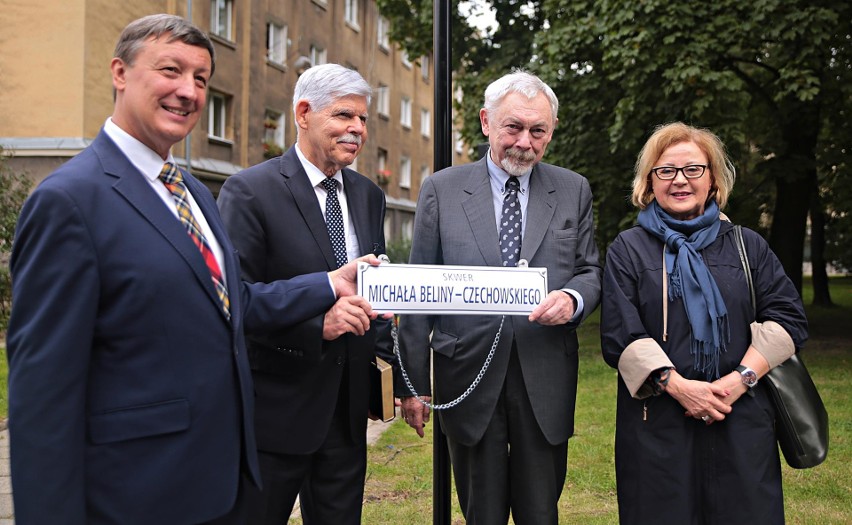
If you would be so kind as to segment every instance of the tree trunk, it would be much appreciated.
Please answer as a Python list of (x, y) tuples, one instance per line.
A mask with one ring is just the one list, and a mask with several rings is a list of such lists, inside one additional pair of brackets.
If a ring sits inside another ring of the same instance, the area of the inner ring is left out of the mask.
[(814, 186), (811, 191), (810, 207), (811, 231), (810, 246), (811, 250), (813, 298), (812, 304), (827, 307), (834, 306), (831, 298), (826, 267), (827, 263), (824, 257), (825, 241), (825, 216), (821, 198), (820, 200), (818, 184), (814, 176)]
[(808, 198), (812, 185), (807, 176), (791, 180), (782, 176), (776, 178), (776, 199), (769, 241), (770, 246), (779, 259), (785, 271), (794, 284), (801, 295), (802, 287), (802, 275), (803, 253), (809, 204)]

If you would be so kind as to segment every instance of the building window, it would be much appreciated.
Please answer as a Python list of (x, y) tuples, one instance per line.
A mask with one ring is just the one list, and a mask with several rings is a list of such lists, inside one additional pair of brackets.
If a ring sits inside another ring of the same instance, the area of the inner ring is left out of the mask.
[(227, 133), (228, 127), (228, 97), (219, 93), (211, 92), (209, 97), (208, 110), (208, 133), (209, 137), (222, 140), (228, 140)]
[(287, 27), (272, 23), (267, 23), (267, 59), (271, 62), (282, 65), (286, 64), (286, 57)]
[(411, 159), (405, 156), (402, 156), (400, 162), (399, 186), (402, 188), (410, 188), (411, 184)]
[(379, 16), (377, 22), (377, 40), (380, 47), (382, 49), (385, 51), (389, 51), (390, 47), (389, 37), (390, 27), (389, 21), (383, 16)]
[(422, 80), (428, 81), (430, 76), (430, 64), (429, 55), (422, 55), (420, 63)]
[(325, 64), (327, 63), (327, 50), (314, 45), (310, 46), (310, 53), (311, 65), (313, 66)]
[(463, 153), (464, 144), (462, 136), (460, 132), (456, 131), (454, 131), (455, 139), (455, 151), (458, 155)]
[(430, 137), (431, 129), (431, 121), (430, 112), (428, 109), (422, 108), (421, 113), (420, 129), (422, 137)]
[(431, 171), (428, 165), (423, 165), (421, 166), (420, 179), (421, 184), (426, 178), (430, 176), (431, 172)]
[(358, 0), (345, 0), (344, 11), (344, 18), (346, 23), (353, 28), (357, 30), (361, 30), (358, 21)]
[(411, 127), (412, 113), (412, 104), (410, 99), (406, 97), (402, 97), (401, 102), (401, 111), (400, 122), (402, 126), (408, 129), (412, 128)]
[(264, 131), (263, 150), (265, 158), (271, 158), (279, 156), (283, 153), (285, 141), (285, 114), (267, 109), (264, 116)]
[(402, 50), (400, 55), (401, 57), (401, 62), (403, 66), (411, 70), (412, 64), (408, 56), (408, 55), (407, 51), (403, 50)]
[(376, 105), (377, 113), (382, 116), (387, 117), (389, 116), (390, 94), (390, 90), (388, 86), (380, 83), (376, 91)]
[(211, 0), (211, 33), (230, 41), (233, 41), (232, 34), (232, 26), (233, 0)]
[(410, 217), (402, 218), (401, 225), (401, 236), (403, 240), (409, 240), (413, 238), (413, 222)]

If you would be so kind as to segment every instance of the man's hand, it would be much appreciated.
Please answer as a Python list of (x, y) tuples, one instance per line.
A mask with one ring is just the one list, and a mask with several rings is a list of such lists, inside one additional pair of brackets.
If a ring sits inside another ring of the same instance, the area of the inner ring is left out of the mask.
[(540, 304), (535, 308), (528, 318), (529, 322), (537, 322), (542, 325), (547, 325), (551, 326), (564, 324), (571, 320), (575, 312), (575, 299), (569, 294), (560, 290), (555, 290), (550, 292)]
[(376, 318), (378, 314), (372, 311), (370, 304), (361, 296), (352, 295), (341, 297), (325, 315), (323, 325), (323, 339), (330, 341), (336, 339), (346, 333), (352, 333), (360, 336), (364, 335), (370, 326), (370, 320)]
[[(405, 422), (416, 431), (419, 437), (423, 438), (425, 424), (429, 422), (430, 416), (430, 409), (414, 397), (403, 397), (401, 400), (401, 413)], [(424, 401), (431, 402), (431, 396), (420, 396)]]
[(335, 292), (338, 298), (357, 294), (357, 266), (358, 262), (366, 262), (374, 266), (378, 266), (381, 262), (376, 256), (370, 254), (358, 258), (337, 269), (329, 273), (334, 287)]

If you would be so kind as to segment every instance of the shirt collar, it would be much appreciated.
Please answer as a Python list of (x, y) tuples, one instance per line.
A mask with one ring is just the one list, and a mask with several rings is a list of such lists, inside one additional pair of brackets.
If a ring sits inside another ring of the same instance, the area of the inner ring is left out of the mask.
[[(505, 187), (510, 175), (493, 161), (490, 154), (491, 150), (490, 147), (486, 154), (486, 160), (489, 177), (494, 188), (498, 190), (501, 195), (505, 192)], [(529, 187), (531, 173), (532, 169), (517, 177), (520, 186), (520, 190), (521, 194), (526, 194)]]
[[(313, 187), (320, 185), (327, 177), (320, 169), (310, 162), (307, 158), (301, 151), (297, 143), (295, 146), (295, 150), (300, 161)], [(343, 179), (341, 170), (339, 170), (334, 174), (333, 178), (337, 180), (339, 184), (339, 188), (343, 188)]]
[(168, 158), (164, 161), (158, 154), (114, 123), (111, 117), (108, 117), (104, 125), (104, 131), (109, 137), (118, 147), (133, 165), (151, 182), (157, 180), (165, 162), (175, 163), (173, 155), (169, 152)]

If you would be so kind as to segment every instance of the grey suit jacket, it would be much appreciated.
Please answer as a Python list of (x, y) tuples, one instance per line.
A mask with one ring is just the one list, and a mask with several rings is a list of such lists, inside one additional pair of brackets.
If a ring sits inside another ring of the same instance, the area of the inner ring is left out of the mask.
[[(551, 444), (564, 443), (572, 435), (578, 366), (576, 323), (557, 326), (544, 326), (530, 322), (523, 316), (507, 316), (493, 361), (481, 382), (468, 398), (457, 406), (439, 413), (444, 431), (457, 442), (469, 446), (480, 440), (491, 418), (505, 378), (512, 342), (516, 342), (525, 383), (536, 419), (544, 435)], [(547, 267), (549, 290), (569, 288), (577, 291), (584, 299), (583, 319), (599, 304), (601, 270), (593, 230), (592, 196), (587, 180), (573, 171), (539, 162), (531, 173), (525, 232), (520, 256), (532, 267)], [(425, 180), (419, 195), (410, 263), (485, 266), (501, 266), (498, 234), (485, 158), (477, 162), (443, 170)], [(499, 316), (446, 315), (442, 316), (406, 315), (400, 321), (400, 351), (404, 365), (418, 394), (430, 394), (430, 347), (434, 364), (434, 400), (439, 403), (453, 400), (466, 389), (477, 375), (492, 345), (501, 320)], [(412, 395), (404, 385), (397, 384), (398, 395)]]

